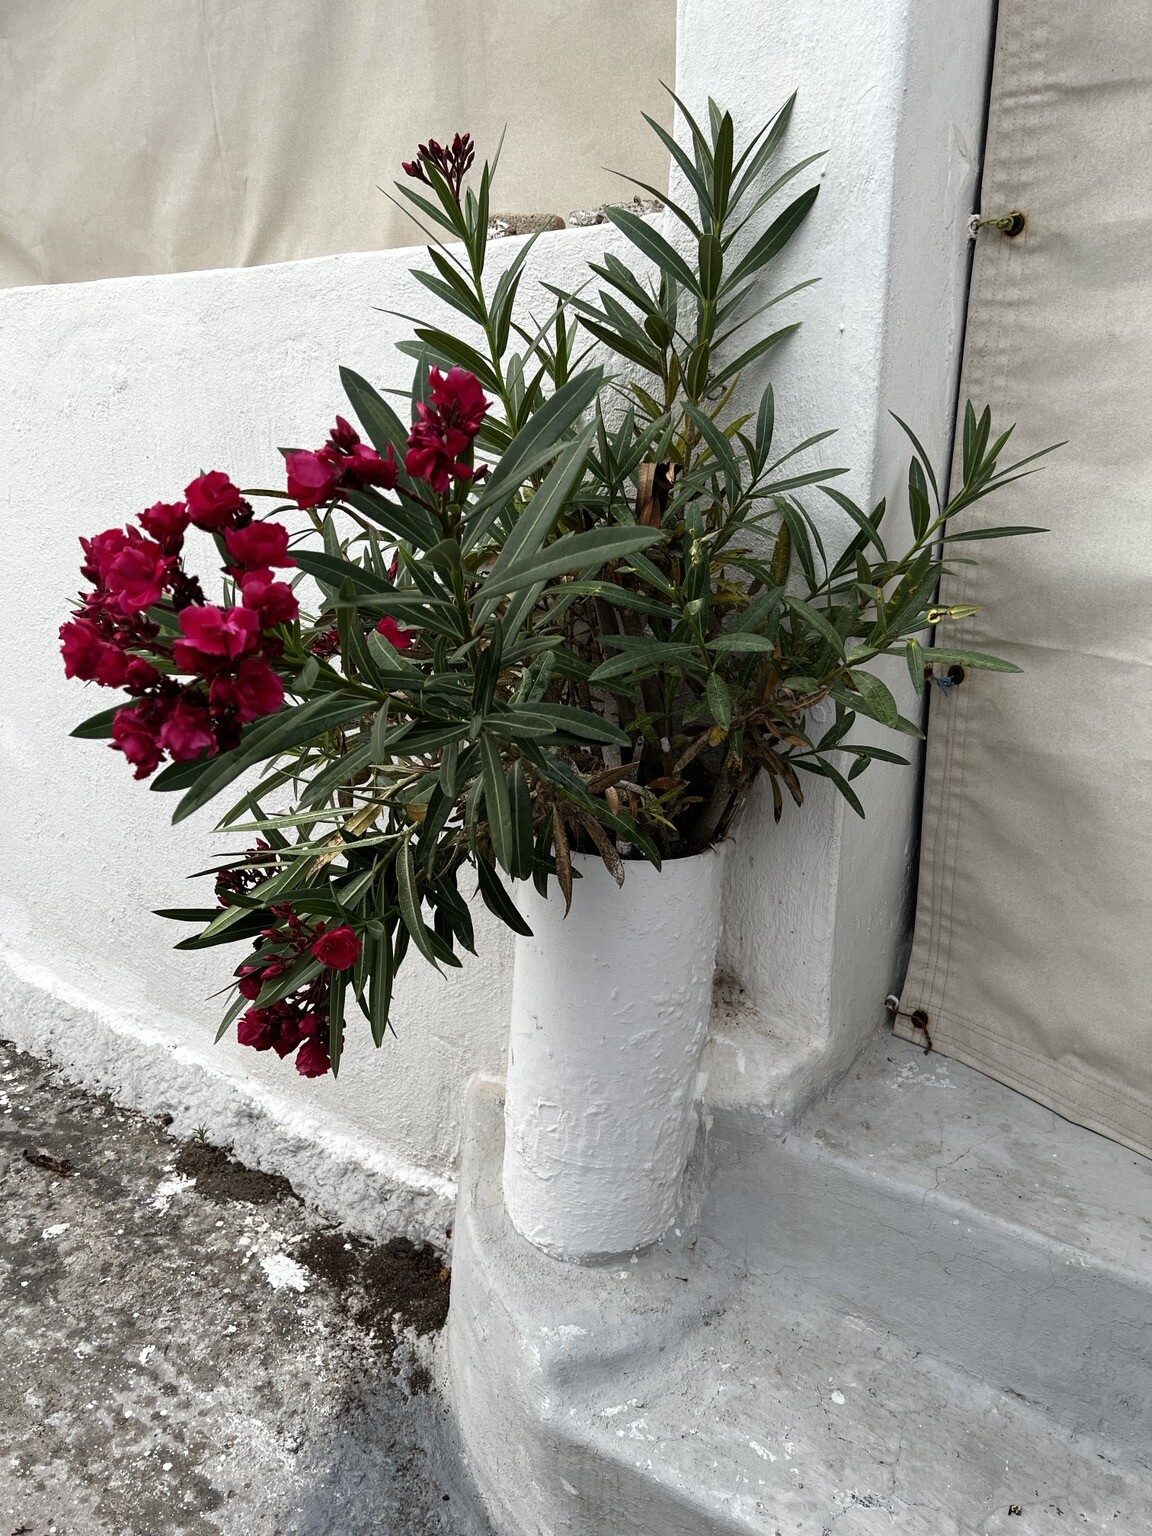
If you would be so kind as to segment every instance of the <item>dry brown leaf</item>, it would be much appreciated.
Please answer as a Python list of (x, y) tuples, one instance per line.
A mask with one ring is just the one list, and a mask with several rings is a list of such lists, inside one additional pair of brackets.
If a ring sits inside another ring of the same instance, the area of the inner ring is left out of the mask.
[(682, 753), (673, 766), (673, 774), (679, 776), (683, 771), (684, 767), (708, 746), (708, 734), (702, 734)]
[(553, 840), (557, 871), (557, 877), (565, 902), (565, 917), (571, 909), (573, 889), (573, 874), (570, 847), (563, 815), (558, 802), (552, 801), (553, 823)]
[(597, 793), (629, 776), (636, 767), (636, 763), (632, 760), (628, 760), (617, 766), (604, 770), (590, 778), (587, 783), (587, 787), (590, 793)]
[(579, 818), (581, 823), (595, 844), (608, 871), (619, 886), (623, 885), (625, 877), (624, 865), (617, 849), (605, 830), (593, 817), (585, 815)]

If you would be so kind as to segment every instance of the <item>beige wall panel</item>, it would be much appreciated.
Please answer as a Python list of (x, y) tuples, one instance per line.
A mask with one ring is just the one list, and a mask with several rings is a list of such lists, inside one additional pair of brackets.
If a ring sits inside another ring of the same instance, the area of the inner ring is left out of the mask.
[[(1146, 0), (1115, 0), (1108, 6), (1001, 0), (982, 202), (986, 216), (1021, 209), (1029, 222), (1015, 239), (986, 228), (978, 236), (964, 368), (964, 391), (1003, 425), (1019, 420), (1019, 453), (1066, 440), (1042, 470), (964, 513), (964, 525), (1027, 524), (1049, 528), (1043, 536), (958, 546), (980, 564), (960, 567), (942, 586), (942, 601), (983, 605), (941, 643), (1003, 654), (1025, 669), (1020, 678), (975, 672), (948, 698), (932, 696), (916, 940), (902, 1008), (928, 1012), (933, 1046), (1012, 1085), (1074, 1120), (1152, 1155), (1152, 449), (1152, 32)], [(903, 1017), (899, 1031), (923, 1040)]]
[(639, 116), (643, 109), (669, 122), (669, 101), (658, 82), (674, 82), (675, 0), (273, 0), (5, 0), (0, 9), (0, 286), (244, 265), (413, 243), (420, 235), (382, 195), (420, 140), (470, 130), (489, 156), (507, 124), (495, 210), (560, 213), (631, 195), (606, 164), (663, 187), (668, 159)]

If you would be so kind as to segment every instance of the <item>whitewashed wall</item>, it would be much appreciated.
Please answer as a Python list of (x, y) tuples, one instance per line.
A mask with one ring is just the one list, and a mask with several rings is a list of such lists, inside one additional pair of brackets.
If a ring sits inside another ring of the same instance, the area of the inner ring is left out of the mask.
[[(209, 816), (171, 830), (168, 800), (133, 782), (122, 760), (99, 745), (66, 739), (71, 724), (107, 701), (63, 680), (54, 638), (77, 580), (77, 537), (175, 494), (198, 469), (223, 468), (248, 485), (279, 474), (278, 443), (319, 441), (341, 401), (336, 365), (345, 362), (381, 385), (404, 383), (408, 365), (390, 349), (403, 327), (380, 308), (430, 314), (427, 295), (406, 275), (415, 253), (400, 250), (266, 266), (0, 293), (0, 493), (4, 531), (0, 596), (7, 646), (0, 696), (5, 791), (0, 936), (9, 959), (0, 980), (3, 1031), (122, 1095), (289, 1172), (297, 1186), (368, 1230), (409, 1227), (439, 1236), (450, 1218), (462, 1088), (472, 1073), (501, 1071), (510, 986), (510, 936), (482, 925), (480, 958), (444, 980), (413, 959), (395, 1008), (398, 1036), (377, 1053), (352, 1043), (339, 1082), (306, 1083), (279, 1061), (211, 1039), (230, 951), (172, 954), (173, 928), (148, 911), (189, 900), (184, 874), (210, 861)], [(711, 91), (749, 128), (768, 116), (796, 84), (802, 89), (791, 143), (797, 156), (828, 146), (821, 200), (773, 283), (819, 273), (823, 283), (790, 304), (806, 328), (774, 356), (782, 440), (839, 425), (822, 461), (855, 466), (844, 486), (861, 500), (895, 487), (902, 452), (884, 414), (888, 406), (916, 420), (933, 452), (948, 441), (967, 256), (963, 223), (971, 206), (982, 111), (989, 0), (974, 0), (958, 18), (938, 0), (914, 8), (883, 0), (838, 8), (835, 28), (821, 0), (681, 0), (678, 83), (694, 107)], [(730, 863), (724, 965), (746, 991), (709, 1060), (712, 1094), (730, 1102), (757, 1099), (757, 1064), (793, 1050), (841, 1066), (879, 1018), (899, 960), (915, 814), (915, 775), (877, 767), (865, 779), (867, 824), (815, 791), (803, 817), (788, 811), (780, 829), (754, 804)], [(534, 275), (570, 285), (607, 238), (595, 229), (548, 235), (534, 252)]]

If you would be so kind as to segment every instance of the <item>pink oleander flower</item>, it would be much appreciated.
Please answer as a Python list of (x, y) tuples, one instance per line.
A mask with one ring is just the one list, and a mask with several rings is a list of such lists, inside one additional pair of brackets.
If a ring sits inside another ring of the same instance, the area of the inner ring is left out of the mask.
[(180, 612), (179, 619), (185, 640), (176, 642), (174, 647), (176, 664), (184, 671), (198, 672), (220, 670), (219, 660), (234, 661), (256, 649), (259, 643), (261, 624), (259, 614), (249, 608), (239, 606), (222, 609), (213, 605), (204, 604), (187, 607)]
[(177, 555), (182, 547), (185, 533), (191, 521), (190, 513), (185, 503), (166, 504), (161, 502), (155, 504), (139, 515), (140, 525), (160, 546), (166, 555)]
[(270, 1010), (253, 1008), (246, 1011), (239, 1020), (237, 1026), (237, 1038), (239, 1043), (260, 1051), (268, 1050), (272, 1047), (274, 1038), (274, 1016)]
[(295, 565), (295, 561), (288, 555), (289, 531), (283, 524), (266, 521), (255, 521), (243, 527), (226, 529), (224, 537), (228, 554), (237, 565), (248, 568), (285, 567)]
[(360, 940), (351, 927), (341, 926), (322, 934), (311, 946), (312, 955), (324, 965), (334, 970), (345, 970), (354, 965), (360, 954), (362, 946)]
[(184, 490), (191, 522), (204, 531), (217, 532), (233, 525), (237, 514), (244, 506), (240, 491), (222, 471), (212, 471), (195, 479)]
[(409, 474), (428, 483), (437, 494), (446, 495), (453, 479), (473, 479), (473, 469), (463, 455), (469, 451), (489, 404), (473, 374), (455, 367), (444, 377), (436, 367), (430, 370), (431, 402), (418, 403), (419, 420), (413, 427), (409, 437), (405, 465)]
[(327, 1047), (319, 1039), (311, 1038), (303, 1043), (295, 1059), (296, 1070), (305, 1078), (312, 1078), (327, 1074), (331, 1069), (331, 1061)]
[[(335, 451), (323, 450), (319, 453), (300, 450), (287, 453), (285, 457), (288, 492), (302, 509), (314, 507), (327, 500), (334, 494), (342, 475), (342, 466)], [(323, 456), (329, 451), (333, 454), (331, 458)]]
[(141, 536), (135, 529), (130, 529), (128, 540), (118, 554), (106, 564), (103, 573), (103, 583), (111, 597), (111, 606), (127, 617), (144, 611), (159, 601), (167, 584), (170, 572), (169, 559), (159, 545)]
[(299, 614), (299, 605), (291, 586), (275, 579), (273, 572), (269, 568), (242, 572), (237, 578), (242, 594), (243, 606), (254, 611), (259, 615), (262, 626), (266, 628), (293, 621)]
[(458, 428), (473, 438), (479, 430), (490, 405), (475, 375), (460, 367), (453, 367), (446, 376), (442, 376), (438, 368), (432, 367), (429, 376), (431, 399), (442, 421), (449, 427)]
[(112, 748), (122, 753), (136, 769), (134, 776), (137, 780), (147, 778), (159, 765), (163, 756), (156, 727), (145, 719), (137, 709), (126, 707), (117, 712), (112, 725)]
[(346, 419), (337, 415), (335, 425), (329, 435), (330, 442), (342, 453), (352, 453), (361, 441), (359, 435)]
[(402, 162), (402, 168), (407, 175), (428, 185), (424, 165), (434, 166), (445, 178), (455, 199), (459, 202), (463, 178), (475, 159), (475, 148), (471, 135), (456, 133), (450, 146), (442, 146), (432, 138), (428, 143), (419, 145), (417, 155), (412, 162)]
[[(405, 457), (405, 469), (413, 478), (425, 480), (439, 496), (448, 493), (453, 479), (469, 479), (472, 473), (471, 466), (458, 456), (469, 446), (471, 440), (461, 432), (445, 432), (437, 421), (425, 419), (413, 426), (408, 441), (408, 450)], [(421, 405), (422, 412), (429, 408)]]
[(242, 661), (234, 677), (225, 674), (214, 677), (210, 686), (210, 698), (213, 706), (235, 708), (240, 723), (245, 724), (281, 709), (284, 699), (284, 685), (281, 679), (261, 657), (251, 656)]
[(398, 469), (391, 444), (388, 445), (387, 454), (383, 457), (373, 448), (358, 443), (352, 450), (343, 465), (343, 480), (361, 486), (377, 486), (386, 490), (392, 490), (397, 483)]
[(214, 755), (218, 748), (208, 708), (191, 702), (181, 697), (160, 729), (159, 744), (178, 762), (194, 760), (205, 755)]
[(66, 677), (89, 681), (97, 679), (105, 652), (109, 650), (116, 651), (116, 647), (110, 646), (93, 624), (86, 619), (75, 619), (61, 626), (59, 633)]
[(85, 554), (85, 560), (81, 567), (81, 574), (100, 588), (104, 586), (107, 569), (129, 543), (129, 536), (123, 528), (114, 528), (88, 538), (79, 538)]
[(376, 629), (397, 651), (405, 651), (411, 646), (415, 637), (412, 632), (402, 628), (392, 616), (385, 615), (377, 624)]

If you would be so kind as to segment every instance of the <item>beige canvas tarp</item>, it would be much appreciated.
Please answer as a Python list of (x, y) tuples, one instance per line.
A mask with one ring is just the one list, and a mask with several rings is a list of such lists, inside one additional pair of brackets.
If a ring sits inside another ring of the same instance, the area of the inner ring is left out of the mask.
[[(1039, 524), (1048, 535), (960, 546), (981, 559), (946, 582), (945, 602), (983, 604), (983, 612), (941, 641), (1006, 655), (1025, 669), (1021, 678), (973, 673), (946, 699), (933, 689), (916, 937), (901, 1007), (926, 1010), (933, 1046), (1002, 1080), (1066, 1116), (1148, 1154), (1152, 1152), (1152, 268), (1152, 19), (1146, 1), (1001, 0), (982, 205), (985, 216), (1022, 209), (1027, 229), (1014, 239), (986, 228), (978, 236), (962, 392), (1006, 423), (1019, 420), (1020, 452), (1068, 439), (1042, 471), (976, 507), (969, 523)], [(910, 1038), (925, 1040), (904, 1017), (897, 1027)]]
[(666, 182), (668, 158), (639, 116), (642, 109), (670, 123), (672, 104), (658, 82), (674, 83), (675, 0), (234, 0), (2, 0), (0, 21), (0, 286), (243, 265), (419, 242), (419, 233), (375, 188), (390, 185), (420, 140), (470, 130), (488, 157), (508, 125), (494, 207), (511, 213), (566, 213), (633, 195), (606, 165), (660, 186)]

